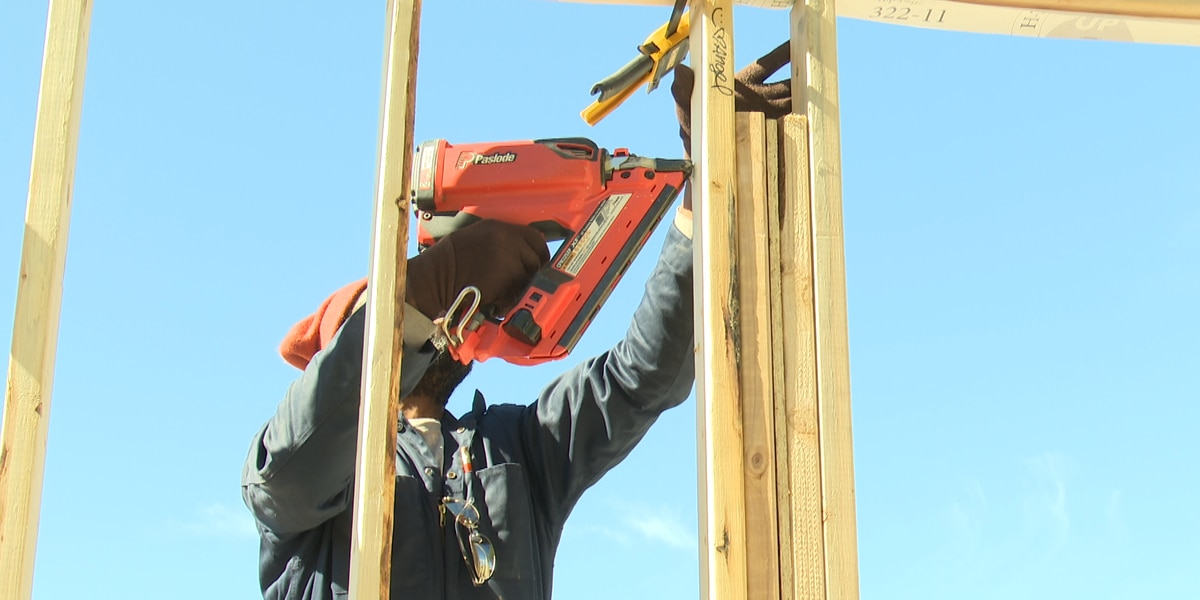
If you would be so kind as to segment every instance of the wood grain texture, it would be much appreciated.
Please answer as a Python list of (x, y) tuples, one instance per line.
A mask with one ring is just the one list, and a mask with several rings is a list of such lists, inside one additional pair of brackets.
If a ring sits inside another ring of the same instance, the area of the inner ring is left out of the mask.
[(788, 414), (785, 373), (792, 365), (786, 361), (784, 352), (785, 320), (793, 318), (794, 309), (784, 304), (782, 288), (783, 284), (781, 210), (782, 152), (779, 120), (766, 119), (764, 130), (766, 174), (767, 262), (769, 271), (768, 304), (770, 321), (774, 326), (771, 337), (771, 384), (775, 449), (777, 542), (780, 593), (782, 598), (794, 598), (795, 570), (793, 558), (794, 540), (791, 508), (793, 500), (790, 477)]
[(771, 270), (770, 266), (766, 158), (766, 125), (763, 113), (736, 113), (737, 226), (738, 295), (741, 318), (739, 375), (742, 403), (745, 511), (747, 546), (747, 582), (749, 598), (768, 600), (780, 598), (779, 556), (778, 547), (779, 542), (775, 456), (775, 418), (772, 371)]
[[(1200, 4), (1194, 0), (952, 0), (957, 2), (1007, 8), (1019, 8), (1057, 11), (1084, 14), (1107, 14), (1119, 16), (1167, 19), (1200, 19)], [(618, 5), (671, 5), (673, 0), (558, 0), (565, 2)], [(739, 0), (734, 4), (764, 5), (774, 8), (788, 8), (788, 2), (772, 2), (764, 3), (759, 0)]]
[(50, 0), (32, 151), (31, 172), (4, 407), (3, 429), (0, 433), (0, 558), (0, 598), (19, 600), (31, 598), (39, 521), (66, 256), (92, 8), (90, 0)]
[(690, 42), (696, 79), (692, 102), (692, 150), (695, 167), (693, 178), (697, 361), (697, 419), (701, 448), (699, 458), (699, 549), (702, 597), (725, 599), (747, 597), (746, 567), (743, 442), (738, 376), (740, 313), (737, 293), (735, 143), (733, 84), (733, 13), (731, 0), (694, 0), (690, 7), (693, 16)]
[(398, 398), (407, 264), (409, 176), (411, 168), (421, 0), (390, 0), (388, 4), (382, 82), (380, 130), (374, 204), (375, 208), (368, 291), (362, 389), (357, 453), (350, 575), (350, 598), (361, 600), (388, 600), (390, 592), (397, 427), (400, 403)]
[(956, 0), (965, 3), (999, 7), (1050, 10), (1077, 13), (1108, 14), (1112, 15), (1151, 18), (1178, 19), (1200, 19), (1200, 3), (1195, 0)]
[(842, 218), (842, 194), (835, 7), (833, 0), (806, 0), (796, 3), (791, 13), (793, 89), (800, 92), (794, 96), (794, 112), (807, 115), (812, 215), (813, 296), (815, 309), (818, 410), (825, 545), (826, 595), (831, 600), (852, 600), (859, 596), (851, 415), (847, 309)]
[(813, 272), (809, 145), (807, 118), (800, 115), (787, 115), (780, 121), (780, 142), (782, 155), (780, 228), (782, 305), (787, 315), (780, 321), (785, 365), (784, 389), (787, 430), (788, 478), (791, 499), (790, 508), (792, 551), (790, 558), (793, 574), (791, 597), (800, 600), (821, 600), (826, 596), (825, 544), (823, 519), (820, 442), (818, 423), (818, 400), (816, 346), (816, 318), (813, 291)]

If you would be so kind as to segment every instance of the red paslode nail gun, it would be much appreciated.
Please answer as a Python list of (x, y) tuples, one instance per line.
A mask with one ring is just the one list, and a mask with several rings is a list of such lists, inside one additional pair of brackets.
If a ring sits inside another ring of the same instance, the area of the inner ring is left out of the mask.
[(569, 353), (682, 188), (691, 171), (691, 163), (685, 160), (643, 158), (617, 148), (611, 154), (584, 137), (454, 145), (440, 139), (422, 143), (414, 156), (411, 187), (413, 207), (419, 222), (418, 244), (425, 248), (443, 236), (484, 218), (534, 226), (543, 232), (549, 242), (563, 240), (560, 248), (524, 291), (519, 302), (504, 315), (486, 316), (478, 306), (477, 289), (474, 306), (461, 306), (465, 292), (446, 317), (450, 351), (463, 364), (498, 357), (515, 364), (530, 365), (563, 358)]

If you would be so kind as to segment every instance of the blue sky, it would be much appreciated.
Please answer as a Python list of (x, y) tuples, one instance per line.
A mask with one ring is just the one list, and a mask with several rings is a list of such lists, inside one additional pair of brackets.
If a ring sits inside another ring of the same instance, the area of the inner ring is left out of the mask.
[[(913, 599), (1200, 598), (1200, 517), (1196, 515), (1200, 365), (1200, 179), (1200, 48), (1028, 39), (927, 31), (842, 20), (839, 29), (846, 234), (862, 597)], [(250, 439), (296, 373), (274, 352), (282, 333), (334, 288), (365, 273), (368, 259), (383, 31), (382, 3), (369, 10), (311, 2), (169, 4), (131, 1), (97, 4), (94, 11), (37, 560), (35, 598), (254, 598), (258, 542), (239, 496), (238, 475)], [(592, 84), (630, 58), (630, 49), (663, 20), (664, 9), (511, 1), (425, 4), (415, 138), (467, 142), (582, 135), (652, 157), (681, 155), (669, 92), (637, 96), (594, 129), (578, 118)], [(558, 598), (696, 598), (695, 403), (668, 413), (628, 459), (587, 494), (568, 523), (557, 560)], [(45, 18), (45, 2), (8, 2), (0, 10), (0, 276), (0, 314), (13, 314)], [(609, 346), (623, 331), (662, 237), (660, 229), (569, 360), (525, 370), (489, 361), (466, 381), (496, 401), (523, 402), (563, 367)], [(787, 36), (785, 13), (738, 9), (736, 62), (743, 65)], [(11, 340), (11, 319), (0, 319), (0, 339)]]

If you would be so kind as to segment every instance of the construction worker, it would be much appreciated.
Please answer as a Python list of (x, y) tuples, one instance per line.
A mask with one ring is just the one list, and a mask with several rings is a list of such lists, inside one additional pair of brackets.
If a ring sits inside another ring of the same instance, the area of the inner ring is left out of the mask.
[[(662, 412), (684, 402), (694, 383), (693, 300), (690, 197), (686, 193), (625, 337), (610, 350), (567, 371), (545, 387), (530, 405), (488, 404), (476, 391), (472, 411), (458, 418), (443, 410), (451, 394), (469, 370), (435, 345), (432, 319), (442, 315), (466, 284), (478, 287), (484, 304), (512, 305), (533, 276), (550, 258), (545, 240), (535, 228), (483, 220), (445, 237), (409, 261), (400, 379), (402, 414), (399, 420), (390, 585), (392, 598), (551, 598), (555, 553), (565, 521), (582, 493), (628, 454)], [(287, 391), (275, 414), (254, 437), (242, 474), (243, 495), (260, 531), (260, 582), (265, 599), (329, 599), (341, 597), (348, 589), (356, 446), (364, 336), (363, 281), (341, 289), (288, 333), (280, 352), (304, 372)], [(790, 82), (763, 83), (788, 60), (786, 44), (737, 74), (734, 87), (738, 108), (778, 117), (790, 109)], [(679, 66), (672, 89), (686, 149), (690, 140), (689, 114), (693, 73)]]

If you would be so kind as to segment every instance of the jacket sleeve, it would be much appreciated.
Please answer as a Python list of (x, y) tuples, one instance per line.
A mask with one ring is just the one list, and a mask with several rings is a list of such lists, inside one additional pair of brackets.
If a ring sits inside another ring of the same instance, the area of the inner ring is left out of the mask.
[[(290, 535), (308, 530), (342, 512), (350, 504), (355, 465), (366, 310), (360, 307), (353, 310), (327, 342), (320, 343), (298, 379), (290, 385), (276, 412), (254, 437), (242, 472), (242, 495), (260, 527), (281, 541)], [(405, 325), (401, 362), (401, 396), (407, 395), (423, 375), (436, 352), (428, 341), (434, 325), (414, 308), (405, 304)]]
[(333, 337), (353, 311), (361, 306), (366, 297), (367, 278), (363, 278), (340, 289), (326, 299), (313, 314), (298, 322), (288, 331), (279, 347), (279, 351), (284, 360), (297, 369), (304, 370), (317, 351), (331, 343)]
[(534, 493), (543, 497), (548, 515), (560, 527), (583, 492), (628, 455), (663, 411), (681, 404), (692, 391), (695, 376), (692, 258), (689, 220), (685, 223), (679, 223), (668, 232), (658, 263), (646, 283), (645, 293), (624, 338), (610, 350), (576, 366), (546, 387), (535, 403), (526, 409), (522, 433), (529, 457), (527, 463)]

